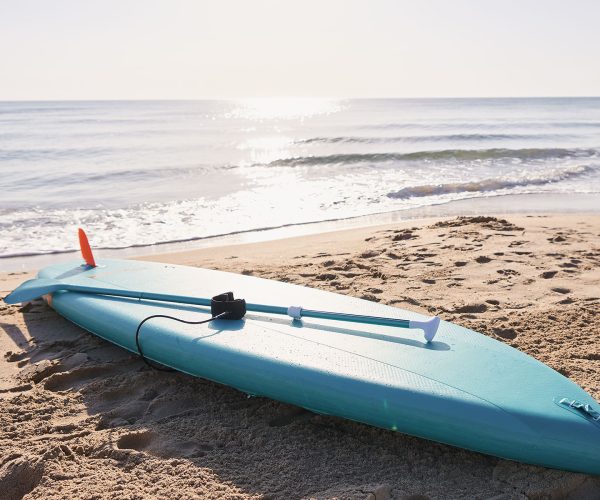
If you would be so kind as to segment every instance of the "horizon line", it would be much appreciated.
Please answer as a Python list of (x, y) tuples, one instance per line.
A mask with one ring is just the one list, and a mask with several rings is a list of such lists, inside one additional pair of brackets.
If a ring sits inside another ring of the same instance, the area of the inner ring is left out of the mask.
[(28, 99), (0, 99), (0, 103), (27, 102), (130, 102), (168, 101), (175, 102), (202, 101), (240, 101), (263, 100), (273, 99), (274, 100), (350, 100), (410, 100), (473, 99), (591, 99), (600, 98), (600, 95), (518, 95), (512, 96), (506, 95), (490, 96), (398, 96), (376, 97), (342, 97), (320, 96), (287, 96), (255, 97), (202, 97), (180, 98), (92, 98), (54, 98), (48, 99), (44, 98)]

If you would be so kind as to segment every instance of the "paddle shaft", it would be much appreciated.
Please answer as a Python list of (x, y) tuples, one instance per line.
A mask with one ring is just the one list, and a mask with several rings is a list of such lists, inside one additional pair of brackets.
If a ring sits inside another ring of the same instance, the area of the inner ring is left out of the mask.
[[(164, 294), (97, 287), (92, 287), (70, 284), (65, 283), (61, 290), (71, 291), (81, 293), (107, 295), (122, 297), (196, 305), (207, 306), (211, 306), (211, 299), (195, 297)], [(388, 326), (403, 328), (410, 328), (408, 320), (371, 316), (332, 312), (311, 310), (301, 308), (301, 317), (307, 317), (332, 320)], [(260, 304), (246, 303), (246, 309), (250, 311), (282, 315), (288, 315), (288, 307)]]

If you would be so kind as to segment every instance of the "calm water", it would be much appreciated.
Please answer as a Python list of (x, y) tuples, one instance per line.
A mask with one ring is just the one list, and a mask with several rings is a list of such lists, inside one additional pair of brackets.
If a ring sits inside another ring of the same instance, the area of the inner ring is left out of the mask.
[(0, 257), (65, 251), (76, 248), (76, 227), (86, 227), (96, 247), (115, 248), (185, 240), (256, 229), (355, 216), (436, 204), (458, 199), (517, 193), (600, 193), (600, 98), (541, 99), (313, 100), (91, 102), (0, 102)]

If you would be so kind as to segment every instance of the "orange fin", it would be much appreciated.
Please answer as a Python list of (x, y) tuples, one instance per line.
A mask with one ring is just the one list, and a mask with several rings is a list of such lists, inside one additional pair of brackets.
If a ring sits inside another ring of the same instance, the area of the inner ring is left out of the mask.
[(94, 259), (92, 251), (86, 234), (83, 229), (79, 228), (78, 231), (81, 253), (87, 265), (92, 267), (96, 267), (95, 259)]

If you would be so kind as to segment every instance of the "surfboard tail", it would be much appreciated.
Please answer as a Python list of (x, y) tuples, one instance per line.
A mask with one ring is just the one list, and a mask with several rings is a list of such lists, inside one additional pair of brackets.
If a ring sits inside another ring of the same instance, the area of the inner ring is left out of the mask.
[(81, 228), (79, 228), (78, 231), (79, 240), (81, 253), (84, 260), (87, 265), (91, 267), (96, 267), (96, 263), (85, 231)]

